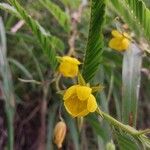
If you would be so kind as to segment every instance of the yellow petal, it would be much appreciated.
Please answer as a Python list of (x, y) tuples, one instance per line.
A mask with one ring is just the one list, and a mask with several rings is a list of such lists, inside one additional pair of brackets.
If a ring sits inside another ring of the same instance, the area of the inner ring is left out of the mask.
[(77, 64), (73, 64), (69, 62), (62, 62), (59, 67), (59, 69), (58, 67), (59, 71), (63, 76), (68, 77), (73, 77), (77, 76), (78, 72), (78, 65)]
[(83, 111), (76, 116), (78, 117), (82, 117), (86, 116), (89, 112), (87, 109)]
[(122, 36), (122, 34), (116, 30), (112, 30), (112, 32), (111, 32), (114, 37), (116, 37), (121, 38)]
[(63, 100), (65, 100), (69, 98), (69, 97), (76, 93), (76, 87), (79, 85), (74, 85), (72, 86), (66, 90), (65, 95), (64, 93)]
[(62, 62), (62, 64), (61, 62), (58, 69), (60, 73), (64, 76), (66, 76), (68, 73), (68, 68), (70, 65), (71, 64), (67, 63)]
[(93, 90), (89, 87), (85, 86), (79, 86), (76, 88), (78, 99), (79, 97), (79, 100), (83, 101), (88, 99), (92, 91)]
[(77, 96), (71, 96), (70, 98), (64, 101), (64, 105), (68, 113), (72, 115), (73, 117), (77, 117), (78, 115), (79, 114), (85, 110), (87, 109), (87, 101), (80, 101)]
[(70, 65), (70, 69), (68, 71), (68, 76), (73, 77), (77, 76), (79, 71), (78, 66), (76, 65)]
[(122, 49), (128, 49), (130, 42), (128, 39), (124, 38), (122, 41)]
[(97, 103), (95, 97), (91, 94), (88, 100), (87, 106), (87, 110), (90, 112), (92, 112), (96, 111), (97, 107)]
[(66, 61), (70, 63), (77, 64), (77, 65), (81, 64), (80, 61), (79, 61), (75, 58), (68, 56), (64, 56), (63, 55), (62, 60), (66, 62)]
[(122, 49), (121, 45), (122, 39), (120, 38), (112, 38), (109, 43), (109, 47), (116, 50), (121, 51)]

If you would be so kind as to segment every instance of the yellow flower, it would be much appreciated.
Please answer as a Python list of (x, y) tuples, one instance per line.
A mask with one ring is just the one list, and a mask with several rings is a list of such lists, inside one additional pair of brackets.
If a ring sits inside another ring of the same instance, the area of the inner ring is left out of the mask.
[(66, 91), (63, 97), (64, 101), (64, 105), (69, 114), (73, 116), (74, 117), (79, 117), (86, 116), (88, 113), (96, 111), (97, 107), (97, 103), (95, 98), (92, 94), (92, 89), (90, 87), (78, 85), (74, 85), (72, 86), (66, 90)]
[(61, 121), (59, 121), (56, 125), (54, 129), (54, 143), (57, 145), (58, 149), (62, 148), (62, 144), (66, 135), (67, 128), (65, 122)]
[(67, 56), (62, 56), (64, 57), (60, 57), (60, 61), (61, 61), (58, 69), (61, 74), (66, 77), (73, 77), (77, 76), (79, 70), (78, 65), (81, 64), (76, 58), (71, 57)]
[(124, 32), (122, 33), (118, 32), (117, 30), (113, 30), (112, 32), (113, 38), (110, 40), (109, 45), (110, 48), (120, 51), (124, 51), (124, 50), (128, 49), (130, 42), (129, 38), (130, 40), (130, 38), (128, 34)]

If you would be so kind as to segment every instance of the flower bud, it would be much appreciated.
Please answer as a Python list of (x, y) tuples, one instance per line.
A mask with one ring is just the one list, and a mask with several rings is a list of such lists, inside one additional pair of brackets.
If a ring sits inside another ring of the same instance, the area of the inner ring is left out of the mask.
[(113, 30), (112, 33), (113, 38), (109, 41), (109, 47), (115, 50), (122, 52), (128, 49), (131, 42), (131, 39), (129, 35), (125, 32), (122, 33), (116, 30)]
[(106, 148), (106, 150), (115, 150), (116, 148), (115, 149), (115, 145), (112, 140), (111, 142), (107, 143)]
[(56, 125), (54, 129), (54, 143), (57, 145), (58, 149), (62, 148), (62, 144), (65, 138), (66, 134), (67, 127), (66, 126), (65, 122), (61, 121), (59, 121)]
[(65, 77), (70, 77), (72, 78), (78, 75), (79, 70), (79, 66), (81, 63), (75, 58), (68, 56), (64, 56), (62, 57), (58, 57), (59, 61), (60, 59), (60, 64), (58, 68), (59, 73), (60, 73)]

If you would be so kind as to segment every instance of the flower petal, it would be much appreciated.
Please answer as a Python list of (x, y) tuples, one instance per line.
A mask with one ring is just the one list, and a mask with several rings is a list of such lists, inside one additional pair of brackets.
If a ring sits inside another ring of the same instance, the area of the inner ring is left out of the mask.
[(79, 65), (68, 62), (62, 62), (59, 67), (59, 71), (63, 76), (68, 77), (73, 77), (77, 76), (78, 72), (78, 66)]
[(97, 103), (95, 97), (91, 94), (88, 100), (87, 106), (87, 110), (90, 112), (92, 112), (96, 111), (97, 107)]
[(64, 105), (65, 107), (69, 114), (70, 113), (73, 117), (77, 117), (78, 115), (79, 114), (85, 110), (87, 109), (87, 101), (80, 101), (76, 95), (74, 96), (72, 96), (68, 99), (64, 101)]
[(130, 45), (130, 41), (128, 39), (124, 38), (122, 41), (122, 49), (128, 49), (129, 45)]
[(66, 61), (70, 63), (77, 64), (77, 65), (81, 64), (79, 60), (78, 62), (78, 59), (68, 56), (63, 56), (62, 59), (64, 61)]
[(124, 50), (126, 50), (122, 48), (122, 38), (112, 38), (109, 43), (109, 47), (116, 50), (120, 51)]
[(70, 65), (70, 69), (68, 69), (68, 77), (74, 77), (78, 75), (78, 72), (79, 70), (77, 65), (72, 65), (74, 64)]
[(79, 85), (74, 85), (72, 86), (66, 90), (66, 91), (63, 97), (63, 100), (65, 100), (69, 98), (74, 94), (76, 93), (76, 87)]
[(121, 33), (120, 32), (116, 30), (112, 30), (111, 34), (115, 37), (119, 38), (123, 37)]
[(82, 117), (86, 116), (89, 112), (87, 109), (83, 111), (76, 116), (78, 117)]
[(68, 72), (68, 68), (70, 68), (70, 64), (69, 63), (61, 62), (58, 69), (59, 71), (63, 76), (67, 76)]
[(92, 91), (93, 90), (89, 87), (85, 86), (79, 86), (76, 88), (78, 99), (79, 97), (79, 100), (83, 101), (88, 99)]

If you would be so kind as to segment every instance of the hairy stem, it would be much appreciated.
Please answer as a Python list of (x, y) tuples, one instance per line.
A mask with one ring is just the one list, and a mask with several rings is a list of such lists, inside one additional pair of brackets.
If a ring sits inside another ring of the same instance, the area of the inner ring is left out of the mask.
[(134, 136), (139, 135), (139, 132), (142, 132), (135, 129), (128, 125), (126, 125), (120, 122), (114, 118), (112, 117), (108, 114), (104, 112), (99, 109), (97, 111), (100, 116), (101, 116), (111, 124), (116, 127), (120, 128), (121, 129), (127, 133)]

